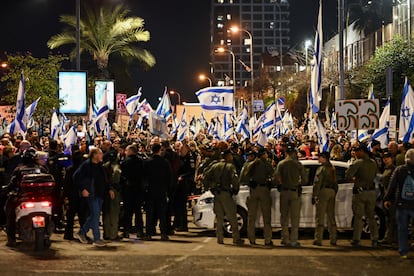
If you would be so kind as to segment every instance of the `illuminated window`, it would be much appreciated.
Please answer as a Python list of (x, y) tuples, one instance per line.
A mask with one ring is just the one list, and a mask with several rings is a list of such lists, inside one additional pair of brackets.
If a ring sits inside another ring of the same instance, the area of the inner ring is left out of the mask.
[(250, 38), (248, 39), (244, 39), (244, 45), (251, 45), (251, 41)]
[(269, 28), (272, 29), (274, 29), (275, 25), (275, 23), (274, 22), (270, 22), (269, 24)]
[(231, 14), (227, 14), (227, 20), (231, 20)]
[(224, 3), (224, 0), (217, 0), (217, 3), (222, 4)]
[(225, 18), (221, 15), (220, 15), (218, 16), (217, 17), (217, 21), (223, 21), (224, 19)]
[(220, 45), (224, 45), (224, 40), (220, 40)]
[(217, 26), (217, 28), (222, 29), (224, 26), (224, 24), (220, 23), (218, 23)]

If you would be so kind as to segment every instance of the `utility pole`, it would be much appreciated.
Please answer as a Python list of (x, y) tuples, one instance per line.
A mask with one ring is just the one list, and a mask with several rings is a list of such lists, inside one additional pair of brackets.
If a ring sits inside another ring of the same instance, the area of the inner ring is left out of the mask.
[(344, 34), (344, 0), (338, 0), (338, 24), (339, 46), (339, 79), (340, 99), (338, 100), (344, 100), (345, 98), (344, 76), (344, 38), (343, 40)]
[(80, 0), (76, 0), (76, 70), (79, 71), (80, 69)]

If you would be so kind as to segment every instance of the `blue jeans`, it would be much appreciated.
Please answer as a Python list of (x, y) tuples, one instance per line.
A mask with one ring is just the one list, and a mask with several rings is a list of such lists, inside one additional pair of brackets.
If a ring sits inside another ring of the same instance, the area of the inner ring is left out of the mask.
[(80, 233), (86, 235), (90, 228), (93, 232), (94, 241), (100, 240), (101, 239), (99, 227), (100, 216), (102, 208), (103, 200), (102, 198), (90, 196), (87, 199), (88, 204), (89, 208), (89, 216), (86, 220), (80, 231)]
[(397, 211), (398, 234), (398, 236), (399, 252), (401, 256), (406, 255), (407, 255), (409, 248), (408, 233), (409, 223), (410, 217), (414, 219), (414, 210), (410, 209), (402, 209), (398, 208)]

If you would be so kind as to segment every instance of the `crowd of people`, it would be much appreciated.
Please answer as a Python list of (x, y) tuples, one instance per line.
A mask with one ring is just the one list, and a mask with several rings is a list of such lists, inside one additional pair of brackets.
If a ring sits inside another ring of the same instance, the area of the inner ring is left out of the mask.
[[(176, 137), (162, 139), (144, 130), (123, 135), (112, 129), (108, 136), (97, 135), (93, 138), (78, 124), (77, 131), (77, 143), (67, 150), (62, 140), (52, 140), (48, 131), (41, 136), (37, 130), (29, 130), (26, 137), (4, 133), (0, 140), (0, 181), (10, 188), (16, 169), (23, 165), (35, 164), (54, 176), (56, 184), (53, 206), (55, 228), (64, 230), (64, 240), (78, 239), (83, 243), (91, 242), (86, 234), (92, 228), (93, 236), (92, 241), (97, 246), (105, 246), (105, 240), (117, 240), (135, 235), (140, 239), (151, 240), (159, 225), (161, 240), (166, 240), (176, 231), (188, 231), (187, 210), (189, 203), (188, 197), (209, 190), (215, 195), (214, 209), (217, 219), (217, 243), (224, 243), (223, 223), (226, 216), (232, 226), (234, 245), (244, 244), (237, 229), (236, 206), (232, 196), (238, 193), (240, 185), (248, 185), (250, 189), (248, 217), (248, 239), (251, 245), (256, 244), (255, 223), (259, 209), (263, 215), (265, 245), (272, 246), (271, 205), (270, 189), (275, 186), (280, 191), (281, 231), (281, 244), (299, 248), (298, 235), (301, 188), (307, 181), (307, 175), (299, 159), (318, 159), (321, 165), (315, 176), (312, 203), (316, 205), (316, 221), (314, 245), (321, 246), (326, 216), (331, 245), (336, 246), (335, 198), (338, 188), (335, 171), (330, 160), (350, 162), (347, 177), (354, 182), (354, 196), (353, 201), (354, 223), (353, 246), (359, 246), (362, 232), (362, 216), (366, 215), (370, 222), (372, 247), (400, 242), (399, 248), (401, 256), (406, 256), (408, 251), (408, 239), (401, 236), (409, 233), (397, 234), (397, 226), (407, 222), (414, 209), (413, 203), (404, 201), (405, 221), (401, 217), (401, 198), (394, 196), (400, 182), (394, 169), (403, 165), (405, 170), (397, 168), (396, 172), (414, 171), (414, 143), (399, 143), (393, 140), (383, 149), (378, 141), (373, 140), (368, 145), (350, 139), (344, 131), (331, 134), (328, 151), (320, 152), (316, 137), (297, 132), (294, 136), (285, 136), (277, 140), (270, 137), (263, 148), (247, 139), (233, 137), (223, 141), (208, 135), (203, 131), (177, 142)], [(377, 225), (374, 218), (376, 196), (374, 180), (379, 174), (381, 178), (386, 210), (387, 230), (384, 239), (379, 240)], [(15, 246), (15, 237), (8, 214), (2, 213), (1, 224), (7, 224), (8, 245)], [(80, 230), (74, 231), (75, 216), (79, 218)], [(5, 204), (8, 194), (2, 193), (1, 203)], [(103, 225), (103, 238), (100, 231), (100, 220)]]

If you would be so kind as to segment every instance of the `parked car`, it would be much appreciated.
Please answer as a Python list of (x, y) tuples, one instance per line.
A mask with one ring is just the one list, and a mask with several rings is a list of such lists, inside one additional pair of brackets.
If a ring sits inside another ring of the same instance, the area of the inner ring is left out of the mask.
[[(345, 179), (345, 173), (350, 163), (339, 161), (331, 161), (335, 167), (339, 189), (336, 198), (336, 221), (338, 230), (352, 230), (353, 217), (352, 206), (352, 191), (353, 183)], [(320, 165), (317, 160), (301, 160), (300, 162), (303, 164), (308, 175), (309, 182), (304, 185), (302, 190), (301, 201), (302, 201), (300, 219), (300, 228), (315, 228), (315, 206), (311, 204), (314, 177), (317, 169)], [(193, 219), (194, 224), (199, 227), (211, 229), (215, 229), (215, 215), (213, 210), (214, 200), (214, 196), (209, 190), (198, 197), (195, 204), (192, 209)], [(241, 186), (238, 194), (233, 197), (237, 205), (237, 214), (239, 226), (239, 230), (245, 234), (247, 227), (247, 213), (248, 209), (246, 203), (250, 192), (248, 186)], [(280, 194), (275, 187), (271, 191), (272, 202), (271, 223), (273, 228), (281, 228), (280, 215), (280, 202), (279, 204)], [(376, 217), (380, 230), (380, 237), (382, 237), (385, 231), (385, 220), (380, 200), (376, 209)], [(230, 225), (227, 221), (224, 226), (226, 234), (231, 234), (231, 229)], [(262, 216), (259, 216), (256, 223), (257, 228), (263, 226)], [(369, 233), (368, 223), (365, 220), (363, 231)], [(376, 181), (378, 195), (380, 196), (379, 182)]]

